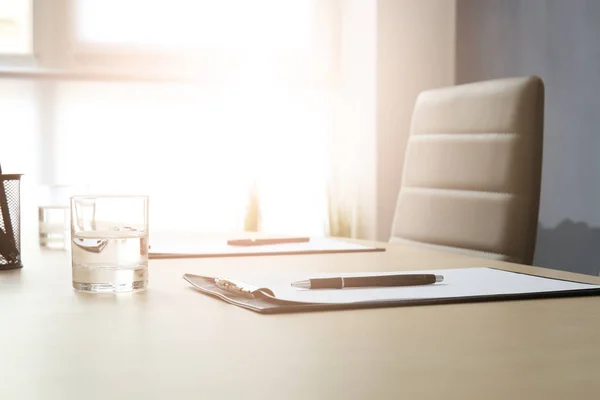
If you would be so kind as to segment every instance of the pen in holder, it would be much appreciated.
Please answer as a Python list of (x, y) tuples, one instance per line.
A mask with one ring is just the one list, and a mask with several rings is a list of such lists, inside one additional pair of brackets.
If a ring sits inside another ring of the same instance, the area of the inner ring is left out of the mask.
[(0, 270), (14, 269), (22, 267), (20, 248), (20, 174), (2, 174), (0, 168)]

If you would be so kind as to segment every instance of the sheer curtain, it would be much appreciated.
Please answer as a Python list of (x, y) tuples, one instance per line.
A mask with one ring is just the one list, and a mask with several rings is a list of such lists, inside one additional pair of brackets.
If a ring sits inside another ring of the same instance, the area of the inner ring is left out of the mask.
[[(333, 54), (331, 34), (333, 28), (318, 2), (305, 0), (291, 1), (174, 1), (146, 2), (130, 0), (111, 8), (112, 1), (79, 0), (73, 59), (85, 60), (88, 66), (122, 62), (121, 54), (130, 52), (126, 67), (142, 73), (153, 68), (143, 64), (149, 48), (158, 61), (168, 60), (171, 52), (184, 50), (188, 58), (168, 67), (186, 71), (187, 81), (56, 82), (53, 89), (53, 148), (55, 172), (51, 183), (88, 183), (93, 191), (148, 193), (151, 197), (151, 226), (157, 230), (183, 230), (226, 232), (254, 229), (270, 232), (318, 235), (326, 233), (328, 224), (328, 183), (331, 176), (331, 142), (333, 122), (333, 88), (329, 67)], [(134, 20), (138, 29), (131, 29)], [(197, 65), (197, 72), (189, 73)]]
[(2, 127), (0, 131), (0, 162), (2, 166), (2, 172), (6, 174), (23, 174), (21, 181), (20, 211), (21, 223), (21, 235), (23, 244), (32, 243), (37, 234), (37, 206), (35, 197), (36, 189), (36, 183), (39, 179), (40, 159), (43, 152), (43, 145), (39, 139), (40, 121), (40, 112), (38, 100), (39, 94), (39, 88), (37, 84), (28, 80), (0, 79), (0, 111)]
[(94, 190), (149, 193), (152, 198), (152, 225), (164, 229), (186, 229), (216, 231), (242, 230), (253, 188), (258, 196), (261, 229), (270, 231), (295, 230), (310, 233), (323, 232), (327, 171), (328, 104), (326, 91), (316, 89), (249, 87), (212, 87), (183, 84), (99, 83), (78, 83), (61, 83), (57, 90), (56, 127), (57, 181), (90, 183)]
[[(3, 124), (0, 160), (6, 172), (25, 172), (23, 199), (30, 211), (24, 210), (23, 219), (31, 218), (31, 231), (35, 234), (35, 184), (87, 184), (93, 192), (148, 193), (151, 197), (151, 229), (217, 232), (248, 230), (295, 234), (371, 237), (368, 226), (374, 219), (375, 175), (375, 74), (374, 1), (348, 0), (222, 0), (218, 1), (58, 0), (50, 6), (40, 1), (36, 19), (43, 44), (41, 61), (51, 60), (51, 67), (66, 70), (65, 78), (12, 80), (0, 77)], [(67, 14), (75, 19), (56, 24)]]

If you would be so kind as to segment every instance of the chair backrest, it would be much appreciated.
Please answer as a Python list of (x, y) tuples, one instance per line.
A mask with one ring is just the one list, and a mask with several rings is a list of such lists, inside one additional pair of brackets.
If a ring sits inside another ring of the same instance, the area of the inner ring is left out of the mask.
[(472, 83), (422, 92), (417, 99), (412, 118), (410, 135), (406, 151), (402, 181), (395, 213), (390, 242), (407, 242), (484, 257), (526, 264), (531, 264), (535, 248), (539, 205), (543, 140), (544, 84), (539, 77), (521, 77)]

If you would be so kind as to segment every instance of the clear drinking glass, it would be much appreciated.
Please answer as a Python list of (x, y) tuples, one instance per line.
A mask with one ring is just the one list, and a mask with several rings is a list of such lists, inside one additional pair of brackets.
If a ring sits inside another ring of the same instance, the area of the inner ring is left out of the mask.
[(148, 196), (72, 196), (71, 201), (71, 219), (73, 286), (76, 290), (92, 292), (123, 292), (144, 290), (148, 285)]
[(70, 248), (70, 219), (69, 215), (70, 197), (74, 195), (81, 195), (87, 193), (87, 187), (74, 185), (43, 185), (39, 187), (38, 218), (39, 242), (40, 248), (65, 250)]

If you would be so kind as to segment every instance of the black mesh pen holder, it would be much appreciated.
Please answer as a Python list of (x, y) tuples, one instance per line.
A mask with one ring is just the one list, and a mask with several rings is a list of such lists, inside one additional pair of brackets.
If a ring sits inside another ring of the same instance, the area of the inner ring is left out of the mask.
[(20, 247), (20, 174), (0, 174), (0, 270), (16, 269), (22, 267)]

